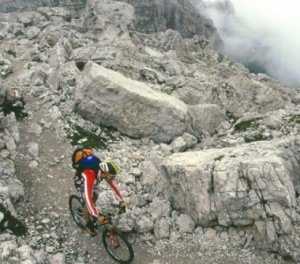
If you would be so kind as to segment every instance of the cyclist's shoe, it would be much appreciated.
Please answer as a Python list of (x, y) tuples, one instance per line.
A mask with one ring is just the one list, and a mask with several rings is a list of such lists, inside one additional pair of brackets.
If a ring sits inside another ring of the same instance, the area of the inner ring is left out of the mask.
[(105, 215), (99, 214), (97, 221), (102, 225), (108, 224), (109, 223), (108, 219)]

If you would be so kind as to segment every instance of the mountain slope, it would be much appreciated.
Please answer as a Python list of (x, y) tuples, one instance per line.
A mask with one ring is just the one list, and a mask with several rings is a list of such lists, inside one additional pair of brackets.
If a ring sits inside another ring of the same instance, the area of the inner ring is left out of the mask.
[[(3, 113), (14, 112), (22, 117), (18, 124), (11, 115), (12, 124), (1, 129), (3, 166), (0, 179), (10, 203), (5, 207), (13, 212), (13, 204), (17, 206), (20, 219), (25, 219), (30, 233), (18, 241), (12, 236), (3, 235), (0, 245), (3, 261), (28, 260), (32, 263), (55, 263), (55, 258), (60, 263), (96, 263), (100, 259), (107, 263), (112, 262), (102, 250), (98, 251), (98, 242), (80, 233), (70, 219), (67, 204), (68, 196), (73, 193), (70, 157), (75, 145), (88, 145), (93, 147), (101, 158), (112, 158), (119, 163), (123, 171), (119, 177), (120, 185), (130, 209), (119, 221), (120, 228), (137, 232), (139, 241), (135, 248), (137, 255), (136, 263), (226, 263), (284, 263), (284, 260), (257, 250), (262, 248), (295, 260), (299, 259), (297, 251), (298, 236), (299, 156), (299, 94), (266, 75), (250, 73), (244, 66), (232, 62), (214, 49), (218, 36), (211, 22), (194, 13), (188, 1), (103, 1), (89, 0), (85, 9), (74, 12), (66, 8), (41, 7), (32, 11), (0, 14), (0, 60), (1, 86), (0, 101)], [(101, 185), (101, 194), (97, 205), (102, 208), (109, 207), (114, 200), (107, 186)], [(9, 170), (13, 188), (9, 190), (5, 177)], [(23, 243), (30, 254), (25, 257), (18, 250)], [(25, 194), (25, 203), (16, 203)], [(157, 10), (165, 10), (156, 17)]]

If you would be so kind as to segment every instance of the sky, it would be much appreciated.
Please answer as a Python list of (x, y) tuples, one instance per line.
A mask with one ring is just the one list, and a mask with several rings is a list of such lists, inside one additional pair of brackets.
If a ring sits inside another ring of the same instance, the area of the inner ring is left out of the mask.
[[(287, 84), (300, 87), (300, 0), (205, 0), (201, 0), (206, 3), (218, 3), (228, 1), (232, 3), (234, 10), (234, 16), (224, 16), (224, 12), (217, 11), (213, 8), (208, 8), (208, 14), (214, 21), (225, 43), (225, 51), (230, 56), (246, 64), (250, 60), (254, 60), (262, 65), (269, 74)], [(195, 2), (200, 0), (194, 0)]]

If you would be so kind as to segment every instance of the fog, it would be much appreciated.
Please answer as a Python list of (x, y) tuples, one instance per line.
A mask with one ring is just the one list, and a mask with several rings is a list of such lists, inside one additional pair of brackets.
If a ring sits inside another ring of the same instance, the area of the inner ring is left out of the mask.
[(265, 72), (285, 83), (291, 85), (300, 86), (300, 70), (299, 66), (300, 62), (300, 17), (299, 13), (300, 7), (300, 1), (296, 0), (198, 0), (193, 0), (201, 12), (212, 18), (224, 42), (224, 48), (223, 52), (233, 59), (242, 63), (249, 67), (252, 72)]

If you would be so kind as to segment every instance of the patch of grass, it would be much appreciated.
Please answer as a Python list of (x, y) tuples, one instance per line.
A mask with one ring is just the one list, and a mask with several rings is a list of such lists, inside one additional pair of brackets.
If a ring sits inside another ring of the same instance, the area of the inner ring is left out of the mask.
[(259, 125), (257, 123), (255, 120), (250, 120), (252, 121), (246, 120), (248, 121), (242, 121), (236, 124), (234, 128), (235, 128), (236, 131), (245, 131), (250, 128), (254, 128), (257, 129)]
[(119, 140), (114, 136), (113, 135), (113, 130), (111, 129), (106, 128), (102, 128), (102, 131), (100, 135), (98, 135), (94, 132), (83, 128), (77, 125), (73, 125), (71, 130), (67, 133), (72, 145), (79, 145), (83, 147), (90, 147), (98, 149), (104, 149), (108, 148), (108, 142), (109, 140), (114, 141)]
[(13, 112), (14, 112), (17, 120), (20, 121), (24, 120), (28, 115), (29, 114), (24, 111), (25, 103), (23, 102), (18, 102), (14, 104), (13, 103), (5, 102), (4, 103), (1, 107), (5, 115), (7, 115)]
[(95, 148), (104, 149), (107, 147), (106, 142), (106, 140), (100, 136), (97, 135), (92, 132), (85, 129), (79, 126), (74, 126), (72, 133), (68, 136), (71, 140), (71, 144), (74, 145), (81, 145), (84, 147), (90, 147)]
[(258, 141), (262, 141), (267, 139), (260, 133), (256, 133), (254, 134), (244, 136), (244, 139), (246, 143), (247, 143)]
[(293, 115), (293, 117), (292, 115), (288, 121), (288, 123), (295, 123), (300, 124), (300, 115)]

